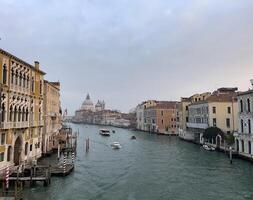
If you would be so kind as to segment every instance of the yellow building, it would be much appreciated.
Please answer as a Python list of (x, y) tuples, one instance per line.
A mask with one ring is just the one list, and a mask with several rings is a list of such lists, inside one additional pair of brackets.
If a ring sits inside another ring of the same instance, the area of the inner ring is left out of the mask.
[(0, 50), (0, 72), (1, 94), (1, 119), (0, 134), (1, 138), (0, 153), (0, 171), (4, 169), (7, 165), (12, 166), (37, 160), (41, 155), (41, 142), (43, 122), (43, 77), (45, 73), (39, 69), (39, 62), (36, 61), (34, 66), (33, 66), (11, 54), (1, 49)]
[[(194, 137), (195, 142), (203, 143), (203, 138), (201, 137), (206, 129), (209, 127), (217, 127), (221, 129), (225, 134), (233, 134), (237, 129), (237, 117), (238, 113), (237, 102), (237, 88), (220, 88), (216, 91), (215, 91), (205, 100), (193, 103), (189, 105), (189, 120), (186, 126), (187, 126), (186, 130), (190, 136), (191, 133)], [(216, 144), (220, 146), (222, 144)]]
[(188, 123), (189, 119), (189, 106), (190, 104), (206, 100), (211, 94), (210, 92), (204, 92), (206, 93), (196, 94), (195, 94), (191, 96), (186, 98), (187, 97), (182, 97), (180, 102), (177, 105), (177, 122), (178, 132), (180, 137), (184, 137), (185, 136), (186, 128), (187, 128), (186, 124)]
[(52, 152), (53, 147), (56, 147), (57, 143), (57, 137), (61, 128), (61, 124), (60, 93), (60, 82), (50, 82), (45, 80), (44, 83), (44, 114), (45, 112), (44, 119), (44, 123), (45, 125), (43, 129), (42, 144), (42, 152), (43, 154), (47, 154)]

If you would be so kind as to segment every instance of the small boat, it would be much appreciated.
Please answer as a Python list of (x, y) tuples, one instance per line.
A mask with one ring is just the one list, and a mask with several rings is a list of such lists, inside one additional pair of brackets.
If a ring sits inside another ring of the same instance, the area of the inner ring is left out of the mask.
[(131, 138), (132, 140), (136, 140), (136, 136), (132, 136)]
[(210, 151), (215, 151), (215, 148), (206, 144), (204, 144), (203, 147), (205, 150)]
[(112, 133), (115, 133), (115, 130), (112, 130)]
[(100, 129), (99, 133), (101, 134), (99, 135), (106, 136), (110, 136), (110, 131), (107, 129)]
[(115, 143), (111, 144), (111, 147), (114, 149), (121, 149), (122, 147), (119, 142), (113, 142)]

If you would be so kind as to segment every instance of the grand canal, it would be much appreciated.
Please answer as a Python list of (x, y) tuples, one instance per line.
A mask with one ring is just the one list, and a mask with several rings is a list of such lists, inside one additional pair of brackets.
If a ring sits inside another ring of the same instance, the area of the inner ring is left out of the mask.
[[(80, 199), (95, 200), (204, 200), (238, 200), (253, 199), (253, 164), (239, 160), (234, 160), (233, 165), (230, 165), (228, 158), (222, 153), (204, 151), (202, 148), (196, 145), (182, 141), (174, 137), (159, 136), (141, 132), (137, 132), (121, 129), (113, 128), (117, 132), (106, 138), (99, 135), (100, 126), (72, 125), (73, 130), (79, 130), (80, 134), (78, 140), (78, 153), (75, 165), (75, 171), (70, 176), (63, 178), (52, 178), (52, 184), (48, 187), (44, 187), (38, 186), (31, 189), (26, 187), (24, 194), (26, 199), (43, 200), (51, 199), (58, 200), (76, 200)], [(112, 150), (110, 144), (115, 141), (119, 141), (123, 147), (119, 150)], [(87, 137), (91, 140), (89, 153), (85, 153), (84, 141)], [(133, 134), (137, 137), (136, 141), (130, 139)]]

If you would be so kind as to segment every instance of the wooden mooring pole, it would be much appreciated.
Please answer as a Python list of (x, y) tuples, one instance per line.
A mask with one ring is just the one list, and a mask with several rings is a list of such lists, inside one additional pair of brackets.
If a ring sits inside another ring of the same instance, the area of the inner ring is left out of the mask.
[(229, 150), (229, 154), (230, 160), (230, 164), (232, 164), (232, 155), (233, 157), (232, 152), (232, 147), (230, 145)]
[(86, 139), (86, 152), (90, 151), (89, 150), (89, 139)]

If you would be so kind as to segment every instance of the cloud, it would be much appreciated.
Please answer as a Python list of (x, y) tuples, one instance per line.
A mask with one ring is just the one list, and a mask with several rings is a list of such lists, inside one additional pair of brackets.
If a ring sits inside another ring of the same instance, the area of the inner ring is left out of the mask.
[(182, 0), (178, 1), (148, 0), (110, 0), (106, 1), (92, 0), (78, 0), (74, 1), (64, 0), (44, 0), (34, 1), (2, 0), (0, 4), (1, 9), (0, 16), (0, 35), (3, 39), (0, 42), (1, 47), (31, 63), (35, 60), (39, 60), (43, 69), (47, 74), (46, 78), (52, 80), (60, 80), (62, 84), (62, 104), (72, 112), (79, 107), (85, 97), (85, 93), (89, 92), (95, 102), (97, 98), (104, 99), (109, 107), (127, 111), (141, 101), (150, 98), (174, 100), (179, 100), (180, 96), (190, 95), (194, 92), (209, 91), (221, 86), (238, 86), (243, 90), (249, 86), (249, 80), (252, 76), (253, 53), (253, 31), (252, 22), (253, 14), (251, 10), (253, 4), (251, 0), (240, 1), (220, 0)]

